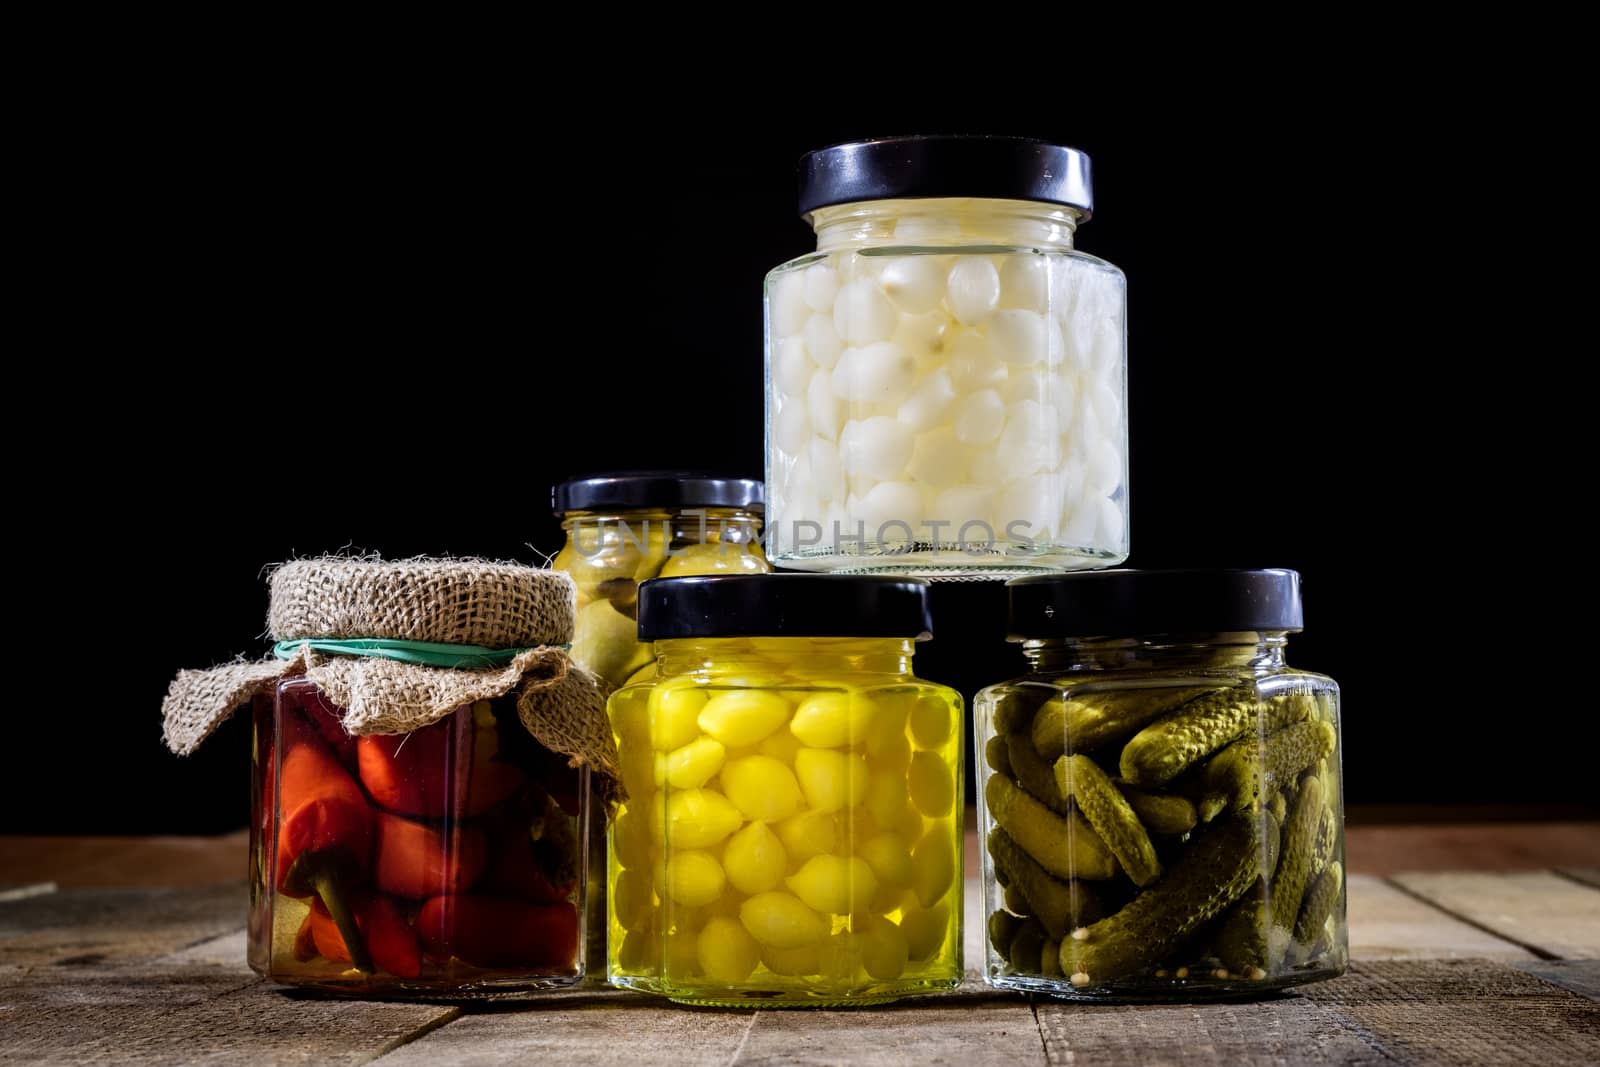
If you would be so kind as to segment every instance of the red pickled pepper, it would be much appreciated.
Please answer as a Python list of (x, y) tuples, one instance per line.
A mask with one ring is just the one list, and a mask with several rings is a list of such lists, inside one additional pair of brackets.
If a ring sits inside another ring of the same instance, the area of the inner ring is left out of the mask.
[(357, 760), (362, 784), (377, 804), (393, 813), (429, 817), (483, 815), (516, 793), (526, 781), (526, 772), (516, 765), (499, 759), (498, 724), (486, 700), (460, 708), (438, 722), (407, 734), (364, 736), (357, 740)]
[(564, 869), (576, 866), (572, 858), (561, 855), (559, 847), (549, 842), (533, 842), (526, 832), (520, 832), (501, 844), (484, 882), (485, 889), (495, 893), (522, 898), (543, 903), (553, 903), (568, 900), (576, 884), (576, 879)]
[[(421, 972), (421, 957), (417, 938), (396, 902), (386, 896), (362, 895), (354, 903), (352, 909), (360, 934), (360, 941), (379, 970), (404, 978), (416, 978)], [(335, 919), (319, 900), (313, 902), (308, 918), (310, 935), (319, 955), (336, 962), (351, 962), (353, 954)]]
[(350, 946), (350, 956), (359, 968), (370, 971), (373, 964), (362, 943), (358, 919), (347, 901), (353, 885), (363, 879), (371, 861), (374, 813), (364, 794), (326, 745), (320, 734), (292, 710), (278, 716), (282, 757), (278, 770), (274, 884), (279, 892), (292, 897), (318, 896)]
[(453, 956), (478, 967), (551, 967), (575, 965), (578, 942), (577, 908), (570, 903), (542, 904), (481, 895), (436, 896), (425, 902), (417, 918), (417, 933), (430, 954), (440, 957)]
[(420, 899), (440, 894), (465, 892), (482, 874), (488, 862), (488, 846), (482, 831), (472, 828), (459, 828), (448, 835), (432, 827), (380, 811), (376, 816), (376, 845), (373, 880), (379, 890), (406, 898)]

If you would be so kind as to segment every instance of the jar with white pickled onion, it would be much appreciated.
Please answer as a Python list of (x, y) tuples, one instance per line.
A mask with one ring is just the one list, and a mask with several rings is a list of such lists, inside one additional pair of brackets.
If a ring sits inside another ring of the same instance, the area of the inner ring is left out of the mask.
[(778, 566), (821, 571), (888, 571), (933, 577), (1003, 576), (1115, 565), (1128, 557), (1125, 277), (1115, 266), (1074, 249), (1075, 230), (1093, 210), (1089, 159), (1072, 148), (1013, 138), (903, 137), (844, 144), (812, 152), (801, 161), (800, 210), (818, 233), (818, 250), (777, 267), (766, 278), (768, 555)]
[(608, 979), (615, 985), (702, 1005), (814, 1006), (869, 1003), (952, 989), (961, 981), (962, 699), (954, 690), (914, 677), (910, 660), (917, 640), (929, 636), (928, 583), (913, 578), (789, 575), (666, 578), (645, 582), (639, 592), (640, 637), (655, 642), (659, 676), (614, 692), (608, 706), (627, 796), (610, 831)]

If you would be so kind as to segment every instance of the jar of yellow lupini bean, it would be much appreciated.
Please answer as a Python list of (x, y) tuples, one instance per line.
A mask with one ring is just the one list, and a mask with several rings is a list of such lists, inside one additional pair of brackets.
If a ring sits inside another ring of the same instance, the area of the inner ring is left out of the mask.
[(609, 836), (610, 935), (607, 973), (612, 984), (703, 1005), (823, 1006), (873, 1003), (954, 988), (961, 979), (961, 804), (962, 701), (957, 691), (916, 678), (910, 669), (915, 642), (931, 635), (927, 583), (917, 579), (789, 574), (658, 579), (639, 587), (640, 638), (655, 642), (659, 676), (613, 693), (608, 706), (628, 794)]

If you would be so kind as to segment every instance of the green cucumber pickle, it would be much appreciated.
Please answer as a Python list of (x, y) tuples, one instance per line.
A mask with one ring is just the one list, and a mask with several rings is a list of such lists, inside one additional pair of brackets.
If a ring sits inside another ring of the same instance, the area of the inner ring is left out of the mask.
[(993, 986), (1087, 1001), (1159, 1001), (1250, 997), (1342, 974), (1347, 966), (1339, 689), (1330, 678), (1287, 668), (1279, 654), (1239, 655), (1237, 640), (1211, 658), (1201, 652), (1167, 667), (1159, 655), (1109, 666), (1066, 662), (981, 691), (974, 705), (979, 800), (987, 939), (985, 977)]

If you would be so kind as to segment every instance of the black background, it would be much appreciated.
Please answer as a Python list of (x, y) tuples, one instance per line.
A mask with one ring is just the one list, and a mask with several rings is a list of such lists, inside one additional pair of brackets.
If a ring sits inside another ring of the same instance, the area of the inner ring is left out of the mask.
[[(1502, 128), (1495, 137), (1431, 101), (1257, 110), (1178, 99), (1136, 120), (1065, 105), (1040, 121), (1007, 110), (861, 113), (823, 122), (780, 108), (756, 126), (720, 122), (714, 105), (573, 130), (502, 109), (490, 117), (348, 104), (254, 109), (227, 126), (180, 122), (107, 155), (127, 180), (100, 184), (47, 262), (95, 297), (63, 310), (58, 328), (93, 361), (44, 360), (49, 387), (12, 398), (40, 403), (53, 429), (17, 444), (24, 533), (38, 538), (18, 596), (51, 648), (102, 647), (93, 664), (43, 684), (14, 673), (11, 693), (21, 726), (0, 757), (0, 830), (201, 833), (245, 824), (247, 736), (237, 721), (186, 760), (161, 747), (158, 703), (173, 672), (264, 651), (264, 566), (291, 556), (351, 549), (537, 560), (561, 545), (547, 493), (560, 476), (609, 468), (682, 466), (761, 473), (762, 274), (814, 245), (794, 210), (794, 163), (806, 148), (869, 134), (949, 130), (1028, 134), (1078, 145), (1093, 156), (1098, 204), (1077, 245), (1122, 267), (1129, 279), (1132, 565), (1287, 565), (1304, 573), (1307, 631), (1290, 643), (1291, 663), (1331, 674), (1344, 686), (1346, 787), (1351, 804), (1474, 804), (1473, 813), (1592, 810), (1593, 713), (1566, 664), (1587, 639), (1546, 606), (1585, 583), (1559, 498), (1587, 490), (1586, 450), (1540, 443), (1551, 422), (1581, 430), (1583, 414), (1555, 372), (1593, 343), (1550, 343), (1543, 323), (1572, 291), (1551, 255), (1565, 240), (1562, 143)], [(1020, 655), (1002, 642), (999, 587), (950, 587), (936, 596), (937, 639), (919, 655), (919, 672), (966, 690), (1020, 673)], [(53, 449), (57, 434), (82, 434), (79, 459)]]

